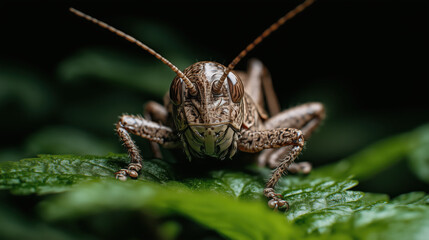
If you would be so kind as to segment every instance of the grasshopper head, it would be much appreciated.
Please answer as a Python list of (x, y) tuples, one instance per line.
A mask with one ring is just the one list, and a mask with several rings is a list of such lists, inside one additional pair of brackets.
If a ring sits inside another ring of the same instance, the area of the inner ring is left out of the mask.
[(184, 70), (184, 74), (189, 78), (196, 90), (196, 94), (191, 93), (181, 78), (177, 76), (173, 81), (170, 88), (170, 98), (173, 103), (173, 117), (175, 125), (181, 136), (188, 158), (197, 157), (197, 158), (212, 157), (223, 159), (234, 155), (237, 149), (236, 141), (238, 138), (238, 133), (243, 121), (243, 106), (242, 101), (244, 94), (244, 87), (239, 77), (234, 72), (229, 72), (220, 91), (218, 92), (213, 91), (213, 85), (218, 82), (225, 72), (226, 67), (218, 63), (212, 62), (197, 62)]

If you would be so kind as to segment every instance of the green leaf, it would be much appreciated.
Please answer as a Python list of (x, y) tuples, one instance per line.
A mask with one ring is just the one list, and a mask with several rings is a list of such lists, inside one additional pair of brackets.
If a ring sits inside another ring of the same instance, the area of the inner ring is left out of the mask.
[[(0, 189), (10, 189), (13, 193), (20, 194), (29, 194), (33, 193), (42, 194), (57, 192), (62, 192), (68, 190), (76, 184), (87, 181), (98, 179), (114, 179), (114, 173), (120, 169), (126, 167), (129, 161), (126, 155), (111, 154), (104, 157), (92, 156), (54, 155), (39, 155), (39, 158), (24, 159), (17, 162), (4, 162), (0, 163)], [(172, 178), (168, 165), (161, 161), (155, 159), (143, 162), (145, 167), (140, 174), (139, 179), (159, 182), (163, 182)]]
[[(349, 190), (358, 183), (353, 179), (314, 178), (299, 176), (284, 176), (276, 188), (290, 204), (290, 210), (282, 214), (272, 212), (267, 206), (267, 201), (262, 194), (265, 179), (268, 175), (266, 170), (238, 172), (230, 170), (212, 171), (204, 178), (189, 178), (174, 182), (174, 176), (166, 163), (157, 159), (144, 161), (144, 169), (136, 181), (130, 180), (124, 183), (114, 179), (114, 172), (127, 165), (128, 156), (111, 154), (103, 157), (92, 156), (52, 155), (42, 155), (34, 159), (25, 159), (18, 162), (0, 162), (0, 189), (10, 189), (13, 193), (22, 194), (36, 193), (40, 194), (64, 192), (47, 198), (39, 207), (41, 216), (51, 221), (62, 219), (72, 221), (94, 217), (109, 211), (120, 211), (139, 212), (153, 217), (172, 216), (182, 216), (217, 232), (226, 238), (235, 239), (269, 239), (273, 238), (300, 239), (307, 237), (342, 239), (346, 237), (366, 238), (374, 235), (391, 237), (392, 226), (402, 221), (413, 223), (419, 237), (427, 220), (428, 195), (418, 192), (399, 196), (390, 203), (387, 196), (382, 194), (372, 194)], [(396, 227), (405, 231), (403, 226)], [(388, 219), (393, 219), (391, 226)]]
[[(427, 239), (429, 231), (429, 210), (428, 195), (424, 197), (422, 193), (409, 193), (411, 194), (401, 195), (388, 204), (376, 204), (368, 209), (360, 211), (353, 215), (348, 221), (335, 224), (332, 229), (333, 233), (338, 232), (346, 233), (351, 237), (358, 239)], [(416, 195), (419, 200), (426, 199), (423, 201), (416, 201)]]
[(321, 233), (329, 231), (331, 226), (336, 223), (343, 221), (358, 211), (379, 202), (385, 202), (389, 199), (386, 195), (378, 194), (367, 194), (357, 191), (350, 191), (348, 190), (357, 185), (357, 181), (353, 180), (344, 180), (340, 181), (327, 178), (314, 179), (298, 177), (284, 178), (278, 188), (284, 189), (283, 194), (284, 198), (290, 202), (290, 210), (285, 213), (286, 218), (295, 222), (295, 223), (306, 227), (308, 233)]
[[(367, 208), (377, 203), (384, 203), (388, 201), (388, 196), (383, 194), (373, 194), (356, 191), (350, 191), (350, 189), (357, 185), (357, 181), (349, 179), (345, 180), (335, 180), (327, 177), (316, 179), (298, 176), (286, 176), (280, 180), (276, 188), (290, 204), (290, 209), (284, 213), (285, 217), (297, 225), (305, 227), (308, 233), (322, 233), (330, 231), (332, 225), (342, 221), (345, 221), (356, 212)], [(241, 199), (249, 199), (260, 200), (262, 203), (266, 201), (262, 194), (264, 186), (264, 176), (260, 174), (252, 174), (240, 172), (222, 171), (211, 172), (209, 177), (201, 179), (189, 179), (184, 182), (192, 189), (201, 189), (214, 191)], [(265, 173), (268, 177), (268, 171), (260, 171)]]
[[(256, 199), (260, 199), (262, 192), (260, 180), (254, 183), (255, 177), (244, 174), (228, 172), (213, 172), (213, 182), (223, 182), (223, 187), (229, 191), (210, 191), (210, 182), (203, 187), (197, 187), (196, 180), (189, 179), (188, 184), (194, 186), (190, 188), (179, 182), (170, 182), (166, 185), (151, 184), (146, 181), (128, 181), (124, 183), (113, 179), (113, 173), (125, 165), (128, 160), (125, 155), (110, 155), (105, 157), (87, 156), (60, 156), (42, 155), (35, 159), (25, 159), (18, 162), (8, 162), (0, 164), (0, 187), (6, 189), (10, 189), (15, 193), (22, 194), (35, 193), (42, 194), (60, 192), (73, 189), (64, 195), (59, 195), (43, 205), (44, 211), (42, 215), (52, 219), (63, 218), (82, 217), (114, 209), (121, 210), (131, 210), (154, 211), (160, 214), (179, 214), (188, 217), (201, 224), (214, 229), (224, 236), (235, 239), (265, 239), (277, 236), (297, 236), (298, 230), (285, 226), (290, 225), (282, 216), (274, 213), (267, 208), (266, 200), (257, 202), (239, 201), (229, 195), (233, 193), (238, 197), (257, 195)], [(144, 161), (144, 170), (141, 174), (141, 179), (162, 182), (172, 179), (167, 166), (156, 160)], [(252, 188), (253, 184), (257, 186), (257, 190)], [(247, 183), (240, 180), (247, 179)], [(250, 193), (244, 189), (250, 189)]]
[(147, 182), (137, 181), (120, 182), (116, 181), (104, 181), (83, 185), (74, 191), (56, 197), (44, 202), (41, 206), (42, 215), (51, 220), (55, 220), (67, 218), (86, 217), (109, 210), (120, 210), (149, 211), (160, 214), (180, 214), (217, 231), (222, 235), (231, 239), (296, 239), (300, 237), (302, 232), (299, 228), (294, 227), (279, 215), (271, 211), (259, 202), (253, 202), (234, 199), (223, 194), (206, 191), (191, 191), (182, 184), (174, 182), (163, 186)]
[(398, 196), (390, 202), (398, 205), (412, 205), (410, 204), (417, 205), (428, 205), (429, 207), (429, 195), (423, 192), (412, 192), (410, 193), (403, 194), (399, 196)]
[(231, 196), (239, 199), (252, 200), (261, 200), (265, 198), (262, 194), (264, 187), (265, 182), (264, 182), (262, 177), (248, 174), (241, 172), (235, 172), (229, 171), (222, 170), (211, 172), (207, 178), (198, 178), (188, 179), (183, 182), (192, 189), (199, 190), (203, 190), (217, 192)]

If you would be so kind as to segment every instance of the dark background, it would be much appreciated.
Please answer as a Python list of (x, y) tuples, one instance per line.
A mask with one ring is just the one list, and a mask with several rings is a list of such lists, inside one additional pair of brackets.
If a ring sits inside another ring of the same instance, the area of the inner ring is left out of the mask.
[[(68, 11), (68, 7), (73, 7), (108, 23), (133, 35), (134, 22), (153, 22), (172, 29), (178, 41), (187, 45), (186, 50), (177, 45), (177, 51), (191, 50), (192, 61), (211, 60), (227, 64), (249, 43), (271, 24), (301, 1), (231, 2), (227, 1), (205, 2), (131, 2), (65, 1), (59, 2), (2, 1), (0, 19), (1, 32), (0, 45), (0, 70), (6, 72), (12, 69), (20, 74), (33, 73), (38, 75), (50, 98), (40, 101), (30, 98), (21, 103), (22, 96), (6, 91), (0, 94), (1, 127), (0, 154), (1, 161), (32, 157), (39, 153), (87, 153), (67, 149), (31, 148), (34, 134), (51, 126), (67, 126), (103, 140), (112, 152), (123, 151), (113, 131), (113, 124), (122, 112), (141, 113), (143, 104), (150, 99), (161, 101), (161, 97), (143, 93), (139, 89), (108, 82), (89, 76), (82, 81), (67, 83), (59, 78), (58, 67), (63, 61), (82, 49), (102, 46), (125, 54), (133, 59), (146, 59), (160, 65), (155, 58), (113, 34), (75, 16)], [(263, 42), (238, 65), (236, 69), (245, 69), (247, 60), (252, 57), (262, 60), (271, 72), (274, 85), (283, 108), (310, 101), (321, 101), (327, 106), (327, 120), (308, 144), (301, 159), (313, 162), (315, 166), (337, 161), (352, 154), (376, 141), (417, 127), (428, 122), (429, 113), (428, 80), (429, 29), (428, 22), (429, 4), (425, 1), (324, 1), (320, 0), (286, 24)], [(380, 177), (361, 183), (360, 190), (382, 192), (393, 195), (414, 190), (424, 190), (427, 186), (414, 177), (410, 172), (406, 163), (401, 163), (383, 172)], [(175, 58), (169, 58), (164, 49), (155, 49), (175, 63)], [(159, 39), (174, 43), (176, 39), (169, 37), (163, 38), (161, 33)], [(114, 95), (116, 99), (103, 100), (106, 95)], [(163, 71), (171, 71), (166, 66)], [(187, 66), (177, 65), (182, 69)], [(101, 150), (95, 154), (105, 153)]]

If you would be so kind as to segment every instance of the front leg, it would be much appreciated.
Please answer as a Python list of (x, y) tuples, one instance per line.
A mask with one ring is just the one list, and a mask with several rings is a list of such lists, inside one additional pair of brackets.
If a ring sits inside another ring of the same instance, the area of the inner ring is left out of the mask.
[(117, 179), (126, 180), (127, 175), (133, 178), (138, 178), (138, 172), (142, 169), (143, 165), (142, 158), (138, 149), (135, 143), (131, 138), (130, 133), (140, 136), (149, 140), (160, 144), (169, 147), (176, 145), (178, 140), (177, 136), (173, 133), (172, 129), (154, 122), (147, 120), (140, 116), (126, 115), (122, 115), (116, 126), (116, 131), (127, 150), (131, 161), (126, 169), (122, 169), (115, 173)]
[[(264, 129), (287, 128), (285, 127), (301, 129), (306, 141), (307, 141), (311, 135), (325, 117), (325, 112), (324, 107), (321, 103), (315, 102), (300, 105), (286, 110), (272, 117), (264, 122)], [(261, 167), (266, 165), (271, 168), (275, 168), (278, 166), (285, 155), (289, 154), (290, 146), (285, 148), (277, 149), (269, 149), (262, 151), (258, 158), (258, 163)], [(288, 170), (288, 172), (296, 172), (309, 173), (311, 170), (311, 164), (307, 162), (293, 163)]]
[(276, 209), (281, 208), (288, 208), (288, 202), (278, 197), (282, 195), (274, 193), (274, 187), (284, 173), (285, 174), (288, 168), (302, 151), (304, 144), (304, 136), (300, 130), (293, 128), (277, 128), (277, 129), (257, 131), (245, 130), (241, 132), (241, 137), (238, 141), (238, 150), (246, 152), (258, 152), (264, 149), (278, 148), (288, 146), (292, 146), (290, 152), (284, 157), (279, 165), (273, 172), (264, 189), (264, 195), (270, 199), (268, 203), (269, 207)]

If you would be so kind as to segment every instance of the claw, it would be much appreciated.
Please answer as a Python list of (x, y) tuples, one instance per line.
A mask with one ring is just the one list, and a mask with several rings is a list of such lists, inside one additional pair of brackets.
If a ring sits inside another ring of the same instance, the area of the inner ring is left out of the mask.
[(274, 210), (274, 211), (281, 210), (281, 211), (290, 209), (289, 208), (289, 206), (288, 202), (282, 199), (280, 199), (284, 196), (281, 194), (275, 193), (273, 188), (265, 188), (264, 191), (264, 195), (269, 199), (271, 199), (268, 202), (268, 206)]
[(138, 176), (138, 172), (134, 170), (124, 169), (122, 169), (115, 173), (116, 177), (116, 179), (123, 181), (125, 181), (127, 180), (127, 176), (130, 176), (132, 178), (137, 178)]
[(281, 211), (285, 211), (289, 210), (289, 205), (287, 201), (283, 200), (279, 200), (278, 203), (278, 207)]
[(120, 180), (121, 181), (126, 181), (127, 179), (127, 177), (123, 175), (116, 175), (116, 179)]
[(138, 173), (134, 170), (130, 170), (129, 169), (128, 174), (131, 178), (137, 178), (138, 177)]
[(127, 179), (126, 175), (128, 174), (126, 173), (125, 169), (121, 169), (121, 170), (115, 173), (116, 177), (116, 179), (123, 181), (126, 181)]
[(270, 208), (277, 209), (278, 205), (278, 201), (274, 200), (276, 199), (272, 199), (268, 201), (268, 205)]
[[(268, 206), (274, 210), (272, 211), (276, 211), (280, 210), (283, 211), (287, 211), (289, 209), (289, 205), (287, 201), (280, 199), (276, 197), (274, 197), (268, 201)], [(275, 195), (280, 195), (278, 194), (277, 194)]]

